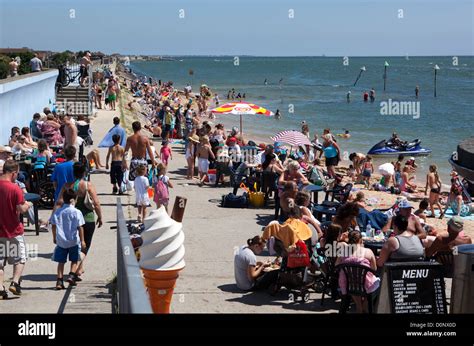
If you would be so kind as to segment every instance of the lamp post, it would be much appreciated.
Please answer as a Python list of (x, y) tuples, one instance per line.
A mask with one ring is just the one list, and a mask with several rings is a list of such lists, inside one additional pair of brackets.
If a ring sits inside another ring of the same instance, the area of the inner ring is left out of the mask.
[(385, 60), (384, 67), (384, 87), (383, 89), (385, 93), (386, 87), (387, 71), (387, 67), (389, 67), (389, 63), (386, 61)]
[(436, 99), (437, 95), (437, 71), (441, 68), (436, 64), (435, 63), (434, 70), (434, 96)]
[(363, 65), (360, 69), (359, 75), (358, 76), (356, 80), (355, 81), (353, 86), (355, 86), (360, 78), (362, 74), (362, 72), (366, 71), (365, 65), (364, 67)]

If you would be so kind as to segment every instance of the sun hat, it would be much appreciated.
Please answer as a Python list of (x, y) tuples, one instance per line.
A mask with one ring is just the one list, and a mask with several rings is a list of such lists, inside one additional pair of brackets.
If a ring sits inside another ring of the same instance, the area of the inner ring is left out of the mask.
[(464, 223), (461, 217), (457, 216), (454, 216), (449, 220), (447, 224), (451, 230), (456, 231), (454, 232), (459, 232), (463, 230)]
[(198, 143), (200, 142), (199, 137), (200, 136), (198, 136), (195, 134), (187, 138), (189, 139), (189, 140), (193, 142)]
[(12, 149), (8, 146), (0, 146), (0, 152), (3, 152), (12, 153)]
[(404, 199), (403, 201), (402, 199), (398, 205), (399, 208), (402, 209), (413, 208), (413, 207), (407, 199)]

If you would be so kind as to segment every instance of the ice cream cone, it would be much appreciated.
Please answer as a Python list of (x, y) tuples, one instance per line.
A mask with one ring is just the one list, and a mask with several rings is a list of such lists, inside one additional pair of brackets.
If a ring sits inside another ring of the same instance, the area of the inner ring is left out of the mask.
[(149, 296), (153, 312), (155, 313), (168, 314), (170, 311), (170, 306), (176, 281), (179, 276), (179, 272), (185, 267), (172, 270), (155, 270), (143, 269), (145, 285), (148, 289)]

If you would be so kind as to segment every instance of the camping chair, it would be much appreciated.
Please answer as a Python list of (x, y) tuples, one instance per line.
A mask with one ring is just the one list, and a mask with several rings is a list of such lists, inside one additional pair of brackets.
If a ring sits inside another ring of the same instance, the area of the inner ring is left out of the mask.
[(278, 174), (277, 174), (273, 172), (269, 172), (263, 171), (262, 176), (261, 191), (265, 193), (265, 198), (264, 196), (265, 203), (267, 203), (269, 194), (273, 192), (276, 199), (278, 189), (277, 184)]
[(346, 203), (348, 199), (353, 186), (353, 184), (349, 183), (342, 187), (338, 186), (332, 189), (326, 190), (326, 194), (325, 199), (321, 204), (317, 205), (312, 208), (313, 215), (319, 220), (322, 221), (323, 216), (325, 216), (325, 221), (330, 221), (332, 216), (336, 215), (337, 209), (342, 205)]
[(346, 276), (347, 284), (346, 291), (347, 289), (347, 294), (342, 297), (339, 313), (346, 313), (349, 308), (351, 300), (351, 296), (358, 296), (366, 298), (368, 303), (368, 307), (369, 313), (373, 312), (373, 305), (374, 293), (367, 293), (365, 286), (365, 282), (367, 273), (372, 272), (375, 276), (375, 271), (368, 267), (363, 265), (357, 264), (341, 264), (336, 267), (336, 272), (343, 271)]
[(90, 135), (90, 124), (86, 124), (88, 125), (77, 125), (78, 132), (78, 136), (82, 138), (84, 140), (84, 144), (87, 146), (94, 144)]
[(333, 300), (336, 300), (338, 295), (337, 290), (338, 277), (338, 273), (335, 264), (337, 257), (326, 257), (323, 249), (318, 249), (318, 254), (326, 259), (325, 263), (323, 265), (325, 268), (325, 275), (323, 281), (323, 286), (321, 300), (321, 306), (323, 306), (326, 293), (329, 292)]

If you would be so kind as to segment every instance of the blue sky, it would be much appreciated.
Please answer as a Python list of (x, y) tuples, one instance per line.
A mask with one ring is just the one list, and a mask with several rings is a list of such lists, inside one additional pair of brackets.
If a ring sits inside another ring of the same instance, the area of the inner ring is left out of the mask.
[[(12, 1), (0, 0), (0, 47), (23, 47), (59, 51), (67, 50), (100, 50), (107, 53), (181, 55), (250, 55), (273, 56), (318, 56), (324, 54), (328, 56), (455, 55), (474, 55), (474, 0), (237, 0), (16, 0)], [(70, 18), (70, 9), (75, 10), (75, 18)], [(180, 9), (184, 10), (185, 18), (179, 18)], [(290, 9), (294, 10), (294, 18), (289, 19)], [(398, 18), (399, 10), (403, 10), (403, 18)]]

